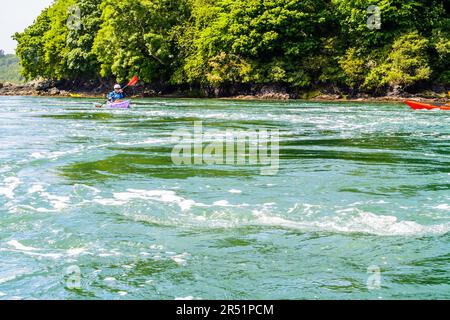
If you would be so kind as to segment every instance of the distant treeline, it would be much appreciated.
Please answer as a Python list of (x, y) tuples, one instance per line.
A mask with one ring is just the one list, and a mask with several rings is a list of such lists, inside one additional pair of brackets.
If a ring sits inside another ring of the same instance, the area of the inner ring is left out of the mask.
[(7, 82), (18, 83), (24, 80), (19, 76), (20, 71), (19, 60), (17, 56), (10, 54), (5, 54), (3, 50), (0, 50), (0, 82)]
[(23, 77), (30, 79), (38, 77), (67, 80), (112, 79), (123, 81), (138, 73), (146, 84), (165, 84), (216, 88), (240, 85), (281, 85), (294, 90), (324, 86), (346, 88), (353, 91), (380, 92), (409, 88), (426, 83), (450, 84), (450, 30), (449, 1), (437, 0), (189, 0), (55, 0), (53, 5), (43, 11), (34, 23), (23, 32), (14, 36), (18, 43), (17, 54), (21, 61)]

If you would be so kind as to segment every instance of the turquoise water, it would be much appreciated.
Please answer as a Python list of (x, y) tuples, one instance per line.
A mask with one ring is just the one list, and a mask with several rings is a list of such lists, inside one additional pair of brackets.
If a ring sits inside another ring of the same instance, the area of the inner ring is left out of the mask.
[[(19, 97), (1, 98), (0, 106), (0, 299), (351, 299), (450, 298), (450, 114), (445, 112), (414, 112), (399, 104), (268, 102), (209, 100), (136, 100), (133, 110), (95, 110), (91, 100)], [(216, 128), (218, 136), (227, 129), (242, 130), (278, 129), (280, 133), (280, 161), (277, 175), (261, 176), (259, 165), (174, 165), (170, 156), (175, 142), (170, 138), (176, 129), (192, 130), (194, 121), (202, 121), (205, 132)]]

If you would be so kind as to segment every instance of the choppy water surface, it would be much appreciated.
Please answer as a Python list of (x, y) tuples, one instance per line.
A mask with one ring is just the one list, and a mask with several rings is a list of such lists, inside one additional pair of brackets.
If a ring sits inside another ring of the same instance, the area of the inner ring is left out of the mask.
[[(364, 104), (242, 102), (211, 100), (137, 100), (132, 110), (95, 110), (90, 100), (1, 97), (0, 106), (0, 298), (5, 299), (296, 299), (349, 299), (450, 298), (450, 112), (414, 112), (403, 106), (392, 104)], [(261, 176), (258, 166), (172, 165), (170, 154), (173, 147), (172, 132), (179, 129), (191, 130), (194, 121), (202, 121), (205, 130), (278, 128), (280, 132), (280, 169), (276, 176)], [(75, 267), (81, 271), (81, 289), (71, 289), (71, 276), (65, 274)], [(379, 289), (377, 283), (377, 268), (381, 271)]]

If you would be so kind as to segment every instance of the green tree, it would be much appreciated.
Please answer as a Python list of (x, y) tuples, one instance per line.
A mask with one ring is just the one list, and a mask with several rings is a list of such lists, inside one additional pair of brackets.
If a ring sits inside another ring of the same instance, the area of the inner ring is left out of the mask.
[(7, 82), (18, 83), (24, 81), (20, 76), (20, 71), (19, 60), (17, 56), (10, 54), (5, 54), (3, 50), (0, 50), (0, 82)]
[(418, 32), (412, 32), (402, 36), (394, 42), (385, 62), (370, 71), (367, 77), (364, 85), (370, 88), (374, 88), (387, 85), (397, 90), (401, 90), (417, 82), (429, 79), (432, 71), (430, 67), (427, 53), (429, 45), (429, 40), (418, 34)]
[[(124, 80), (138, 73), (145, 83), (202, 86), (209, 88), (247, 84), (279, 84), (294, 90), (322, 86), (338, 86), (356, 90), (384, 90), (401, 87), (406, 88), (424, 81), (448, 84), (450, 77), (450, 45), (449, 38), (450, 22), (447, 2), (440, 0), (251, 0), (243, 2), (239, 0), (56, 0), (49, 8), (45, 9), (30, 27), (14, 36), (18, 43), (17, 51), (24, 78), (31, 79), (38, 77), (84, 81), (98, 78)], [(369, 5), (376, 5), (380, 12), (381, 22), (380, 29), (369, 28)], [(79, 25), (72, 20), (74, 13), (80, 13)]]
[(39, 77), (46, 77), (51, 76), (48, 71), (49, 71), (48, 65), (45, 60), (45, 41), (44, 36), (50, 27), (50, 21), (49, 8), (43, 10), (35, 22), (21, 33), (16, 33), (13, 37), (18, 43), (16, 53), (19, 58), (22, 69), (21, 73), (24, 78), (29, 79), (33, 79)]
[[(98, 59), (92, 50), (95, 37), (99, 30), (101, 22), (101, 16), (102, 12), (100, 6), (103, 0), (78, 0), (76, 6), (72, 7), (72, 14), (75, 14), (72, 24), (68, 31), (66, 40), (67, 54), (67, 72), (70, 73), (70, 78), (78, 78), (84, 80), (98, 77), (99, 64)], [(80, 13), (80, 20), (77, 22), (76, 14)]]
[[(322, 38), (328, 34), (329, 12), (329, 1), (294, 0), (290, 1), (268, 1), (252, 0), (244, 2), (236, 0), (224, 0), (213, 2), (200, 0), (194, 2), (193, 18), (196, 22), (191, 26), (195, 31), (189, 30), (189, 34), (193, 34), (194, 38), (191, 43), (192, 49), (186, 59), (184, 70), (187, 81), (196, 81), (202, 83), (211, 83), (211, 75), (216, 73), (218, 57), (223, 57), (220, 68), (230, 68), (235, 70), (227, 80), (226, 76), (220, 78), (220, 83), (251, 81), (257, 83), (286, 83), (303, 86), (309, 84), (312, 75), (309, 71), (306, 57), (311, 57), (319, 50), (322, 43)], [(223, 64), (232, 63), (229, 67)]]
[(16, 52), (20, 59), (22, 67), (22, 73), (25, 78), (30, 79), (41, 77), (55, 79), (76, 79), (81, 76), (90, 77), (98, 74), (97, 58), (92, 51), (94, 37), (98, 30), (101, 12), (98, 7), (102, 0), (56, 0), (53, 5), (42, 12), (33, 25), (27, 28), (24, 32), (15, 34), (14, 38), (18, 43)]
[(120, 82), (135, 74), (140, 74), (142, 79), (147, 82), (158, 82), (169, 81), (176, 51), (172, 42), (171, 31), (173, 27), (187, 19), (189, 15), (188, 8), (184, 1), (174, 0), (125, 0), (121, 1), (105, 0), (101, 4), (102, 14), (102, 25), (95, 39), (93, 50), (100, 64), (100, 74), (104, 77), (116, 76)]

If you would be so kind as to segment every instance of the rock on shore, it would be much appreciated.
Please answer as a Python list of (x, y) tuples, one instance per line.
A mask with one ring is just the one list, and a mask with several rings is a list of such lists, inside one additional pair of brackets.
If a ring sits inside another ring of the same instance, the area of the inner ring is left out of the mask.
[(49, 80), (35, 80), (30, 82), (21, 84), (15, 84), (7, 82), (3, 83), (0, 83), (0, 95), (9, 96), (31, 96), (35, 95), (42, 96), (70, 96), (70, 93), (64, 90), (59, 90), (56, 86), (54, 82)]

